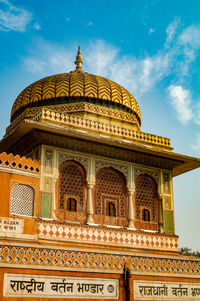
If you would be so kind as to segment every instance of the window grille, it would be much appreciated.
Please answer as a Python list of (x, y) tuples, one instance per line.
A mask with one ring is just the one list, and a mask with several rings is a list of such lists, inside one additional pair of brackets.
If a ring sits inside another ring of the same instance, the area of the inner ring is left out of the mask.
[[(155, 183), (149, 175), (144, 174), (142, 175), (137, 177), (136, 180), (136, 193), (135, 197), (136, 211), (136, 218), (140, 220), (140, 211), (143, 206), (150, 209), (151, 213), (151, 220), (155, 222), (156, 222), (157, 218), (157, 201), (156, 203), (157, 188)], [(146, 211), (144, 214), (142, 213), (142, 219), (144, 220), (143, 218), (147, 218), (148, 213)]]
[(31, 187), (27, 185), (21, 184), (17, 184), (13, 186), (11, 200), (11, 214), (21, 215), (26, 216), (33, 216), (34, 208), (34, 189)]
[[(96, 181), (96, 204), (95, 213), (109, 216), (109, 210), (112, 211), (112, 216), (119, 217), (126, 217), (126, 205), (128, 201), (127, 194), (126, 186), (126, 182), (124, 176), (117, 171), (111, 168), (103, 168), (98, 171)], [(116, 205), (115, 206), (111, 205), (107, 205), (110, 206), (110, 210), (106, 204), (109, 198), (109, 201)]]
[(76, 163), (72, 161), (66, 161), (68, 162), (64, 162), (60, 172), (60, 188), (59, 186), (60, 209), (64, 209), (64, 205), (65, 195), (71, 195), (79, 197), (79, 200), (78, 205), (76, 202), (76, 210), (72, 210), (75, 211), (83, 211), (84, 197), (85, 177), (85, 175), (82, 167)]

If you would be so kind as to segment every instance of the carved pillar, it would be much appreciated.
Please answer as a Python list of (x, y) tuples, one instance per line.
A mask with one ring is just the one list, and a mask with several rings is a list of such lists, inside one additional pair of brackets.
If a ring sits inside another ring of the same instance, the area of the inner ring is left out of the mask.
[(134, 229), (135, 229), (133, 221), (134, 220), (135, 212), (135, 206), (133, 204), (133, 198), (134, 190), (129, 190), (129, 194), (128, 209), (128, 227)]
[(93, 183), (88, 183), (87, 188), (88, 193), (87, 204), (87, 214), (86, 212), (87, 216), (87, 224), (92, 223), (94, 223), (93, 218), (93, 208), (92, 195), (92, 191)]
[(162, 234), (164, 232), (163, 225), (163, 198), (159, 198), (159, 230)]

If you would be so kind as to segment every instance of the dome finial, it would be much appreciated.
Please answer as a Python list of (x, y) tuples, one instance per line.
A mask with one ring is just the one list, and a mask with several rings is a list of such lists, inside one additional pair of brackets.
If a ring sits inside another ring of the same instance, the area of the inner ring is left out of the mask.
[(74, 62), (76, 65), (76, 71), (82, 71), (82, 64), (83, 64), (81, 52), (80, 47), (79, 45), (78, 50), (76, 58), (76, 61)]

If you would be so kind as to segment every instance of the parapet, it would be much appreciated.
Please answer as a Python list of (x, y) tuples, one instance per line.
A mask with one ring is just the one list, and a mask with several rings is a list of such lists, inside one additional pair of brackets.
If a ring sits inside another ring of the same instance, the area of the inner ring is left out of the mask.
[(8, 154), (5, 152), (4, 152), (0, 154), (0, 167), (4, 167), (8, 168), (15, 169), (28, 172), (35, 174), (40, 174), (40, 164), (37, 160), (33, 160), (30, 158), (26, 158), (25, 156), (21, 157), (18, 155), (14, 156), (12, 153)]

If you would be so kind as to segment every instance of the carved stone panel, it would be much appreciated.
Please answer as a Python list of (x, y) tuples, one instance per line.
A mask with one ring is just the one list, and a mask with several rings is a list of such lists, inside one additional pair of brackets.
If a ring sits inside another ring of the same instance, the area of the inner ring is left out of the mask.
[(117, 163), (110, 161), (99, 160), (101, 159), (95, 161), (95, 173), (100, 169), (106, 167), (111, 167), (121, 172), (122, 173), (123, 173), (126, 178), (126, 179), (128, 183), (129, 175), (129, 166), (124, 164)]
[(143, 174), (147, 174), (153, 178), (156, 182), (159, 189), (160, 181), (160, 175), (159, 171), (148, 169), (136, 167), (135, 170), (135, 178), (140, 175)]
[(88, 174), (88, 158), (83, 157), (79, 155), (68, 153), (59, 153), (58, 156), (58, 165), (60, 166), (61, 163), (65, 161), (72, 160), (79, 162), (85, 169), (87, 174)]

